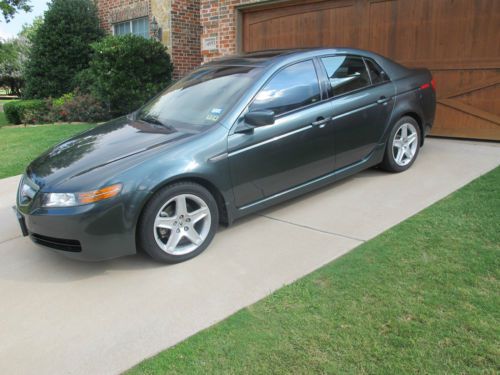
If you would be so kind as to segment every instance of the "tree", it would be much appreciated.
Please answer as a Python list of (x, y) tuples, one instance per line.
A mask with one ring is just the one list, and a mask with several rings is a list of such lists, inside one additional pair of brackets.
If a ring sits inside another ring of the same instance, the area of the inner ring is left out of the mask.
[(42, 16), (38, 16), (33, 19), (33, 20), (31, 24), (26, 23), (22, 25), (22, 29), (19, 33), (18, 36), (26, 38), (30, 43), (33, 43), (34, 38), (38, 30), (42, 24), (43, 24), (44, 20)]
[(173, 67), (165, 47), (155, 39), (146, 39), (142, 37), (130, 34), (122, 36), (108, 36), (101, 41), (93, 44), (94, 54), (90, 63), (90, 68), (82, 72), (84, 77), (83, 81), (90, 85), (89, 89), (94, 96), (105, 103), (113, 116), (129, 113), (141, 106), (146, 101), (170, 84)]
[(18, 37), (4, 42), (0, 42), (0, 86), (8, 87), (11, 94), (20, 95), (24, 83), (23, 74), (24, 67), (29, 49), (29, 43), (24, 37)]
[(21, 10), (28, 12), (33, 8), (29, 4), (30, 0), (0, 0), (0, 9), (6, 22), (9, 22), (13, 18), (14, 14)]
[(104, 35), (104, 31), (100, 28), (97, 9), (93, 0), (52, 0), (45, 14), (43, 23), (37, 28), (32, 37), (32, 46), (25, 74), (26, 84), (24, 95), (29, 98), (57, 97), (74, 90), (74, 78), (79, 72), (88, 67), (91, 54), (90, 44), (98, 40)]

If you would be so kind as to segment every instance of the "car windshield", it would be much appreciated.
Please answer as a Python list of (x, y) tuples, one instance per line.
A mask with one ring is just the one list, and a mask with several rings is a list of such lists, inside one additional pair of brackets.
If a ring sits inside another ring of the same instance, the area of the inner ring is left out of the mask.
[(180, 127), (196, 130), (212, 125), (221, 119), (231, 108), (251, 84), (262, 69), (250, 66), (209, 66), (197, 69), (170, 87), (142, 108), (139, 112), (137, 118), (147, 122), (176, 128)]

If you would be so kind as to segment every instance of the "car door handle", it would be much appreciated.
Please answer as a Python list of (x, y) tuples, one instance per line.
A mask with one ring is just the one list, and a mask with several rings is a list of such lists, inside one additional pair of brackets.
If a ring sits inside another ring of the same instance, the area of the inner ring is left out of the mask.
[(331, 120), (331, 118), (318, 118), (317, 120), (311, 123), (314, 126), (320, 126), (318, 127), (323, 128), (326, 124), (327, 122)]
[(391, 100), (391, 99), (384, 96), (382, 96), (377, 100), (377, 104), (385, 104), (389, 101)]

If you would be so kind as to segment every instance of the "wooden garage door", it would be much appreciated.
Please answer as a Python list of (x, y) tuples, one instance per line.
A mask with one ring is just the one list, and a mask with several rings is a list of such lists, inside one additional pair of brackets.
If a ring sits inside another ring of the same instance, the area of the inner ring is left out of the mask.
[(242, 9), (242, 50), (251, 51), (275, 48), (311, 47), (324, 46), (350, 46), (371, 50), (392, 58), (409, 67), (424, 66), (431, 70), (437, 82), (438, 106), (433, 135), (500, 140), (500, 0), (335, 0), (325, 1), (303, 0), (291, 2), (277, 2), (258, 7)]

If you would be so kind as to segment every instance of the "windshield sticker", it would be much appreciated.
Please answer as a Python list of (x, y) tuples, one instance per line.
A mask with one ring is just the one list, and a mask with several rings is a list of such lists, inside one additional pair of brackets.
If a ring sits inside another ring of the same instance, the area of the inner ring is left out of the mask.
[(206, 120), (210, 121), (214, 121), (214, 122), (218, 120), (219, 116), (217, 115), (209, 114), (206, 116)]
[(215, 121), (214, 122), (218, 120), (223, 111), (223, 109), (221, 108), (212, 108), (209, 113), (206, 117), (206, 120), (213, 121)]

